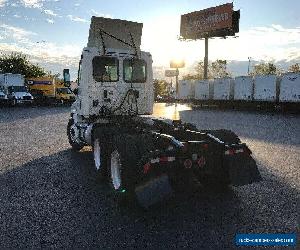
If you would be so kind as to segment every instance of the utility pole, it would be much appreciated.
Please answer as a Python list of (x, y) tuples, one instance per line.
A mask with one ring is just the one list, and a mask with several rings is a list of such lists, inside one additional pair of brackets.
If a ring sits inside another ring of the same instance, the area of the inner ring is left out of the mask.
[(176, 69), (176, 97), (178, 97), (178, 86), (179, 82), (178, 81), (179, 71), (177, 67)]
[(204, 74), (203, 78), (206, 79), (208, 78), (208, 37), (205, 37), (205, 50), (204, 65)]
[(248, 63), (248, 76), (250, 73), (250, 62), (252, 58), (250, 57), (248, 57), (249, 62)]

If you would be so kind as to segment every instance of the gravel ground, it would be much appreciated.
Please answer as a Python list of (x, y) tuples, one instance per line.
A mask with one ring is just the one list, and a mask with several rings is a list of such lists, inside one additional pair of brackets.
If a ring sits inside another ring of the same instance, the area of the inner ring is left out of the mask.
[(17, 107), (17, 108), (0, 108), (0, 249), (11, 248), (120, 248), (183, 248), (212, 249), (235, 248), (234, 237), (236, 233), (295, 233), (299, 224), (297, 201), (300, 188), (300, 116), (209, 110), (180, 111), (183, 120), (195, 123), (200, 128), (225, 128), (233, 130), (248, 144), (256, 159), (264, 180), (259, 183), (232, 189), (222, 194), (217, 194), (200, 189), (197, 193), (183, 194), (164, 204), (157, 205), (152, 211), (142, 211), (137, 208), (119, 208), (112, 199), (107, 185), (97, 182), (92, 174), (92, 155), (89, 147), (78, 153), (72, 153), (66, 135), (66, 127), (69, 115), (69, 107)]

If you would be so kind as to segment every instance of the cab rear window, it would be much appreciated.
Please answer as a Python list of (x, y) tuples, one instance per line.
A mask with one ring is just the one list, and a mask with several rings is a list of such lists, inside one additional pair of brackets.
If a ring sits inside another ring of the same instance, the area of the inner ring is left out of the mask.
[(119, 70), (118, 63), (118, 59), (114, 57), (110, 57), (98, 56), (93, 58), (93, 75), (94, 79), (98, 82), (114, 82), (118, 81), (118, 74)]
[(125, 59), (123, 63), (124, 77), (125, 82), (144, 83), (146, 82), (146, 63), (144, 60), (132, 58), (133, 59)]

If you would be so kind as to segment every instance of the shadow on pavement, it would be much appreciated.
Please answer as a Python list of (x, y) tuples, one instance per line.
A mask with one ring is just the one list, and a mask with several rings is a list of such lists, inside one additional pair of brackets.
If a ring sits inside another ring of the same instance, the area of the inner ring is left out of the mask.
[(266, 175), (263, 182), (239, 188), (233, 188), (221, 194), (217, 194), (201, 188), (198, 192), (181, 194), (169, 201), (153, 207), (147, 212), (133, 206), (125, 208), (117, 206), (109, 195), (110, 191), (108, 185), (97, 182), (93, 173), (93, 165), (91, 151), (75, 153), (70, 150), (65, 150), (58, 153), (40, 158), (13, 169), (7, 171), (0, 176), (0, 215), (1, 219), (0, 228), (0, 248), (71, 248), (143, 248), (148, 247), (159, 248), (183, 247), (209, 249), (234, 248), (234, 237), (236, 233), (249, 233), (276, 232), (289, 233), (294, 229), (296, 212), (295, 198), (298, 192), (276, 178), (271, 180)]

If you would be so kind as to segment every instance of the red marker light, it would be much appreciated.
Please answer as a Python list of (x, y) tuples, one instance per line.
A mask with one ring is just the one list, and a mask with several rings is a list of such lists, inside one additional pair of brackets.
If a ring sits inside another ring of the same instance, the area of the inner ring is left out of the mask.
[(234, 155), (235, 154), (235, 150), (233, 149), (229, 149), (225, 151), (225, 155)]
[(146, 163), (143, 167), (143, 173), (146, 174), (148, 173), (151, 167), (151, 164), (150, 163)]
[(168, 157), (160, 157), (159, 160), (161, 162), (168, 162)]
[(188, 169), (192, 167), (192, 160), (188, 159), (187, 158), (184, 162), (184, 167)]
[(204, 157), (202, 155), (198, 160), (197, 162), (199, 167), (203, 168), (202, 167), (206, 164), (206, 161)]

